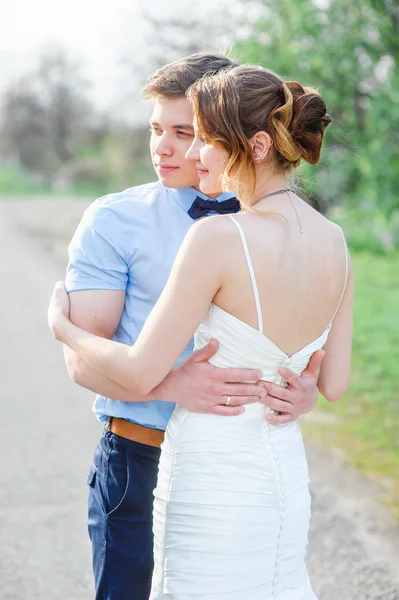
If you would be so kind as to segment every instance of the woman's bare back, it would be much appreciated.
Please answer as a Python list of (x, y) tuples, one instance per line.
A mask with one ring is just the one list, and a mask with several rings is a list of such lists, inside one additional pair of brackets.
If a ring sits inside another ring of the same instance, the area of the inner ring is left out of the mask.
[[(261, 310), (263, 317), (263, 333), (288, 355), (293, 354), (320, 336), (330, 323), (340, 302), (346, 281), (347, 252), (342, 230), (297, 197), (292, 195), (303, 230), (301, 234), (297, 217), (290, 202), (268, 203), (266, 208), (282, 215), (242, 213), (235, 216), (245, 235), (259, 292)], [(258, 319), (252, 283), (240, 233), (228, 217), (223, 217), (223, 228), (229, 227), (230, 236), (228, 264), (225, 281), (213, 300), (218, 306), (254, 328), (258, 329)]]

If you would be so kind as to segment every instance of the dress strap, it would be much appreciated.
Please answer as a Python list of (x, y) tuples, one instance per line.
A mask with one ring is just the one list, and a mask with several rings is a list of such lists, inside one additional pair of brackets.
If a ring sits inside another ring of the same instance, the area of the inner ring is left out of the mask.
[(257, 313), (258, 323), (258, 328), (261, 333), (263, 332), (263, 321), (260, 300), (259, 293), (257, 285), (254, 271), (249, 250), (246, 238), (243, 229), (239, 223), (233, 215), (229, 214), (230, 219), (234, 222), (239, 232), (245, 254), (250, 275), (252, 284)]
[(345, 293), (347, 283), (348, 275), (348, 254), (346, 242), (344, 234), (342, 228), (337, 225), (337, 226), (341, 233), (343, 241), (345, 256), (345, 277), (344, 284), (340, 299), (330, 322), (330, 324), (331, 324), (336, 315), (338, 311)]

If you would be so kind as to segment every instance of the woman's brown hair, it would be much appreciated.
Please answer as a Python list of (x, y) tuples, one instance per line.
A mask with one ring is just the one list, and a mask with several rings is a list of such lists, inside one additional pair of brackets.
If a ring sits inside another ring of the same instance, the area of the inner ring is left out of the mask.
[[(285, 82), (277, 75), (271, 71), (257, 66), (241, 65), (209, 77), (203, 78), (190, 87), (187, 94), (193, 105), (197, 125), (201, 135), (207, 142), (223, 148), (227, 152), (229, 157), (224, 176), (223, 186), (236, 192), (243, 205), (250, 206), (250, 199), (256, 188), (256, 174), (252, 147), (249, 141), (256, 132), (265, 131), (271, 136), (274, 148), (271, 152), (276, 167), (284, 171), (292, 170), (297, 167), (302, 159), (314, 165), (319, 161), (324, 131), (331, 121), (323, 100), (316, 90), (302, 87), (298, 82)], [(248, 182), (246, 187), (244, 181)]]

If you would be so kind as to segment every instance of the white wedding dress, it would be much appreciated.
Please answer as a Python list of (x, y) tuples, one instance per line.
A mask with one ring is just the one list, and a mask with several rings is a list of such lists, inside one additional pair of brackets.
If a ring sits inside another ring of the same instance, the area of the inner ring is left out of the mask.
[[(243, 415), (231, 417), (192, 413), (177, 405), (168, 425), (162, 449), (154, 505), (154, 557), (155, 563), (150, 600), (317, 600), (310, 586), (305, 561), (311, 502), (308, 486), (308, 470), (301, 431), (298, 422), (274, 426), (265, 421), (265, 413), (271, 410), (259, 403), (246, 406)], [(263, 379), (285, 385), (277, 371), (284, 364), (298, 374), (305, 369), (313, 353), (325, 345), (332, 322), (318, 338), (291, 356), (286, 354), (263, 333), (262, 317), (258, 291), (245, 235), (239, 223), (230, 215), (240, 233), (251, 276), (257, 308), (259, 329), (254, 328), (213, 304), (195, 334), (195, 348), (202, 348), (212, 336), (219, 341), (219, 349), (209, 362), (220, 367), (237, 367), (258, 369), (263, 372)]]

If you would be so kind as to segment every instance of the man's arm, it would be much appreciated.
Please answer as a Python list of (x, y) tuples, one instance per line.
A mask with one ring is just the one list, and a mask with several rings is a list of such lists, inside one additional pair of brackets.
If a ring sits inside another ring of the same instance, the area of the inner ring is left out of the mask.
[[(69, 293), (71, 310), (70, 317), (73, 323), (96, 335), (106, 338), (111, 339), (117, 329), (123, 310), (125, 298), (124, 290), (84, 290)], [(132, 393), (122, 386), (108, 379), (93, 369), (73, 351), (68, 347), (64, 345), (64, 356), (68, 372), (73, 381), (83, 387), (104, 396), (123, 401), (133, 401)]]

